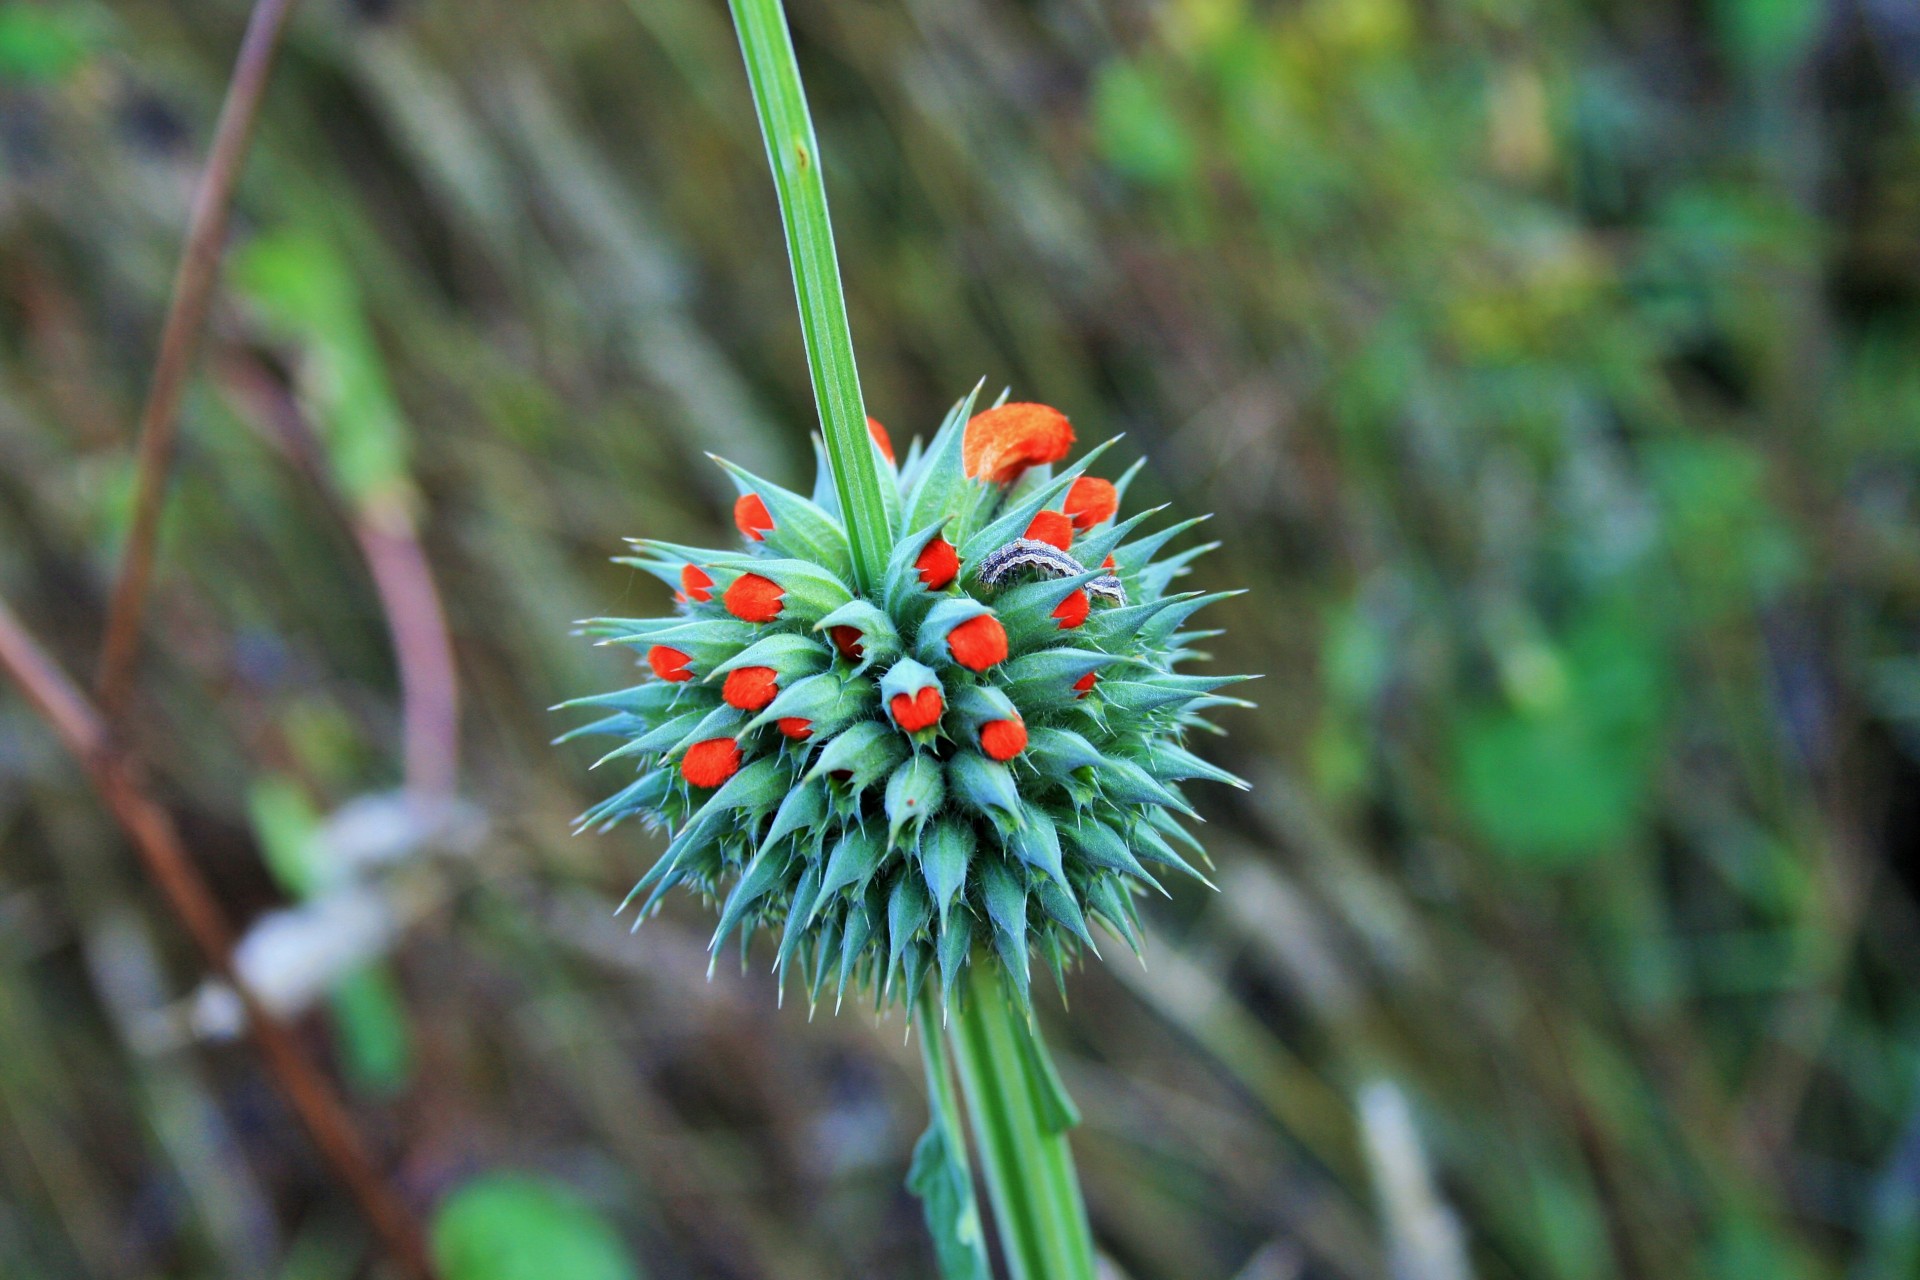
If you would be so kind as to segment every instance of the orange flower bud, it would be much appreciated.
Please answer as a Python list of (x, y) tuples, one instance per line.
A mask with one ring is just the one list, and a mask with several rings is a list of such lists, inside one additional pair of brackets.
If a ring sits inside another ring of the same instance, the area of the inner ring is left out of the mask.
[(837, 650), (849, 661), (858, 661), (863, 657), (864, 648), (861, 642), (862, 634), (857, 628), (850, 625), (836, 625), (829, 628), (829, 635)]
[(1097, 682), (1098, 677), (1096, 672), (1090, 671), (1074, 682), (1073, 687), (1079, 698), (1084, 698), (1094, 687)]
[(750, 541), (763, 541), (765, 533), (773, 530), (774, 522), (763, 500), (756, 494), (745, 494), (736, 500), (733, 511), (734, 521), (741, 534)]
[(1058, 629), (1074, 629), (1085, 623), (1090, 611), (1090, 599), (1084, 590), (1076, 588), (1062, 600), (1051, 615), (1056, 620)]
[(1075, 438), (1067, 417), (1049, 406), (1027, 403), (1009, 403), (974, 416), (966, 426), (963, 441), (963, 465), (968, 476), (1001, 485), (1009, 484), (1030, 466), (1058, 461), (1066, 456)]
[(1022, 720), (1016, 718), (990, 721), (981, 729), (980, 744), (983, 752), (993, 760), (1004, 762), (1011, 759), (1027, 747), (1028, 735)]
[(796, 740), (804, 740), (810, 737), (812, 733), (811, 720), (803, 717), (785, 717), (777, 720), (776, 724), (779, 731), (788, 738)]
[(1063, 505), (1075, 528), (1082, 530), (1090, 529), (1115, 515), (1118, 507), (1118, 491), (1110, 481), (1096, 477), (1080, 476), (1070, 486)]
[(1057, 511), (1043, 510), (1035, 515), (1023, 537), (1049, 544), (1063, 551), (1070, 550), (1074, 525), (1066, 514)]
[(761, 666), (751, 666), (736, 669), (728, 673), (723, 686), (722, 697), (727, 704), (742, 710), (759, 711), (768, 705), (778, 693), (777, 672), (772, 668)]
[(896, 457), (888, 431), (879, 421), (869, 415), (866, 420), (869, 434), (887, 461), (891, 464), (896, 463)]
[(684, 682), (692, 679), (694, 674), (689, 668), (690, 656), (682, 651), (665, 646), (655, 645), (648, 650), (647, 661), (654, 674), (665, 682)]
[(894, 695), (890, 704), (894, 720), (903, 731), (910, 733), (917, 732), (938, 723), (944, 712), (944, 702), (939, 690), (931, 686), (921, 688), (912, 698), (905, 693)]
[(775, 620), (781, 613), (784, 590), (776, 583), (760, 575), (750, 573), (741, 575), (728, 587), (723, 597), (723, 603), (728, 612), (739, 619), (754, 623), (766, 623)]
[(1002, 624), (991, 615), (983, 614), (960, 624), (949, 633), (947, 640), (949, 652), (957, 663), (974, 671), (982, 672), (1008, 657), (1008, 638)]
[(924, 585), (930, 590), (941, 590), (951, 583), (957, 575), (960, 565), (956, 549), (942, 536), (936, 536), (922, 551), (916, 559), (914, 565)]
[(689, 747), (681, 763), (681, 770), (687, 782), (698, 787), (709, 788), (718, 786), (736, 773), (740, 767), (741, 755), (739, 745), (734, 739), (724, 737), (702, 741)]
[(698, 566), (689, 563), (684, 565), (681, 574), (682, 593), (684, 598), (696, 602), (708, 602), (711, 598), (711, 589), (714, 585), (713, 578)]

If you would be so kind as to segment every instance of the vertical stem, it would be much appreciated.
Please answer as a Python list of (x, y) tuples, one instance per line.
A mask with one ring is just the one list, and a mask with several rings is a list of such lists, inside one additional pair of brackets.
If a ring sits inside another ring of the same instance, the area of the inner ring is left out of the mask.
[(1002, 1247), (1013, 1280), (1094, 1280), (1094, 1248), (1067, 1134), (1047, 1104), (1048, 1085), (1034, 1064), (1044, 1061), (1045, 1049), (1029, 1025), (1026, 1010), (1009, 998), (997, 965), (978, 955), (967, 968), (966, 989), (951, 1030), (952, 1041)]
[(112, 594), (96, 683), (101, 708), (111, 723), (130, 695), (146, 598), (176, 442), (179, 408), (216, 281), (234, 191), (275, 55), (295, 0), (257, 0), (246, 28), (206, 166), (193, 198), (184, 253), (175, 278), (150, 387), (140, 420), (135, 506), (122, 563)]
[[(943, 1134), (943, 1149), (965, 1194), (961, 1217), (967, 1220), (946, 1225), (953, 1232), (955, 1250), (965, 1250), (967, 1270), (953, 1271), (942, 1255), (942, 1277), (953, 1280), (956, 1274), (989, 1280), (992, 1275), (982, 1220), (975, 1200), (964, 1119), (955, 1087), (946, 1042), (935, 1000), (923, 1000), (915, 1013), (933, 1123)], [(944, 1228), (934, 1224), (934, 1210), (929, 1200), (928, 1220), (937, 1237)], [(927, 1199), (927, 1192), (915, 1186), (915, 1193)], [(945, 1247), (936, 1238), (936, 1253)]]
[(871, 590), (884, 571), (891, 540), (880, 488), (882, 480), (868, 431), (828, 211), (820, 157), (781, 0), (730, 0), (781, 208), (811, 375), (835, 488), (847, 526), (858, 590)]

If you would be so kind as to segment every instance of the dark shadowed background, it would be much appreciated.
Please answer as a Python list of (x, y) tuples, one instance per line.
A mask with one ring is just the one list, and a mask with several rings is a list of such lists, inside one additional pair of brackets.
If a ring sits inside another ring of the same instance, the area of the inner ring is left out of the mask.
[[(1890, 1280), (1920, 1274), (1920, 8), (1901, 0), (792, 0), (791, 15), (820, 130), (868, 407), (904, 442), (983, 377), (1150, 461), (1128, 499), (1215, 513), (1194, 582), (1249, 590), (1212, 613), (1221, 668), (1266, 673), (1206, 755), (1255, 782), (1250, 795), (1199, 787), (1218, 884), (1153, 903), (1145, 967), (1119, 945), (1038, 1002), (1086, 1124), (1075, 1139), (1100, 1244), (1134, 1280)], [(618, 783), (549, 705), (630, 680), (631, 659), (569, 635), (577, 618), (658, 612), (659, 584), (608, 562), (627, 536), (724, 539), (733, 489), (706, 450), (804, 489), (814, 412), (771, 184), (724, 4), (701, 0), (305, 0), (289, 31), (238, 192), (226, 271), (188, 396), (129, 736), (245, 942), (240, 959), (340, 1087), (455, 1279), (928, 1276), (933, 1259), (902, 1181), (926, 1104), (903, 1020), (776, 1001), (765, 949), (706, 978), (706, 909), (682, 897), (633, 937), (612, 909), (660, 846), (639, 830), (572, 837), (569, 819)], [(0, 1275), (347, 1278), (384, 1273), (360, 1217), (292, 1120), (114, 823), (24, 700), (0, 690)], [(91, 675), (132, 497), (134, 435), (194, 187), (247, 13), (236, 0), (0, 0), (0, 593), (72, 676)], [(396, 798), (405, 756), (396, 630), (432, 679), (431, 583), (445, 604), (462, 709), (457, 809), (425, 821)]]

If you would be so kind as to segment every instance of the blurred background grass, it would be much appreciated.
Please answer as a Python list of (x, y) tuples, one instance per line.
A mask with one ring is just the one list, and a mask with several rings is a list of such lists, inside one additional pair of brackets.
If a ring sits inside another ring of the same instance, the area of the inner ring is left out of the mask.
[[(1221, 888), (1152, 905), (1149, 961), (1089, 966), (1042, 1013), (1088, 1121), (1077, 1139), (1097, 1236), (1127, 1276), (1801, 1280), (1920, 1275), (1920, 660), (1920, 10), (1898, 0), (795, 0), (791, 13), (821, 132), (869, 408), (904, 440), (984, 375), (1150, 458), (1133, 495), (1216, 514), (1199, 585), (1251, 589), (1216, 612), (1222, 668), (1268, 675), (1210, 755), (1257, 785), (1202, 798)], [(611, 909), (657, 849), (642, 832), (570, 838), (569, 819), (610, 787), (546, 706), (629, 680), (626, 662), (568, 635), (571, 619), (655, 609), (661, 589), (606, 561), (625, 537), (724, 538), (732, 490), (704, 450), (800, 485), (813, 409), (770, 184), (724, 7), (709, 0), (308, 0), (292, 26), (240, 189), (229, 268), (191, 391), (132, 734), (236, 921), (269, 923), (245, 957), (333, 1067), (457, 1276), (921, 1276), (932, 1260), (901, 1178), (925, 1108), (903, 1022), (777, 1006), (762, 961), (706, 979), (700, 908), (682, 900), (631, 939)], [(11, 690), (0, 697), (0, 1275), (334, 1278), (380, 1272), (362, 1226), (300, 1137), (82, 778)], [(7, 0), (0, 4), (0, 590), (76, 676), (91, 670), (132, 489), (132, 437), (193, 187), (246, 13), (234, 0)], [(367, 529), (417, 529), (449, 615), (464, 710), (462, 812), (423, 828), (400, 808), (401, 700)]]

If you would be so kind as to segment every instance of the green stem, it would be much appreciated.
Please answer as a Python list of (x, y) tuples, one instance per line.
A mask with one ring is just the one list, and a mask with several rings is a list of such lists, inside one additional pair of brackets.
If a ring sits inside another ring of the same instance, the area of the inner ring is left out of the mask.
[[(950, 1199), (935, 1200), (935, 1186), (908, 1184), (926, 1205), (929, 1229), (933, 1232), (943, 1280), (991, 1280), (992, 1272), (981, 1218), (976, 1203), (963, 1114), (955, 1087), (936, 1001), (923, 999), (915, 1015), (928, 1088), (931, 1115), (930, 1138), (937, 1130), (940, 1154), (948, 1164)], [(915, 1149), (916, 1173), (923, 1153)], [(930, 1183), (936, 1171), (926, 1170)]]
[(951, 1039), (1003, 1251), (1013, 1280), (1094, 1280), (1094, 1252), (1090, 1230), (1066, 1131), (1071, 1112), (1051, 1078), (1045, 1047), (1029, 1024), (1026, 1009), (1008, 997), (998, 966), (977, 956), (967, 969), (966, 989), (952, 1026)]
[(865, 593), (875, 587), (884, 571), (890, 543), (878, 463), (868, 432), (828, 210), (820, 156), (781, 0), (729, 0), (778, 194), (815, 394), (833, 480), (847, 526), (858, 589)]

